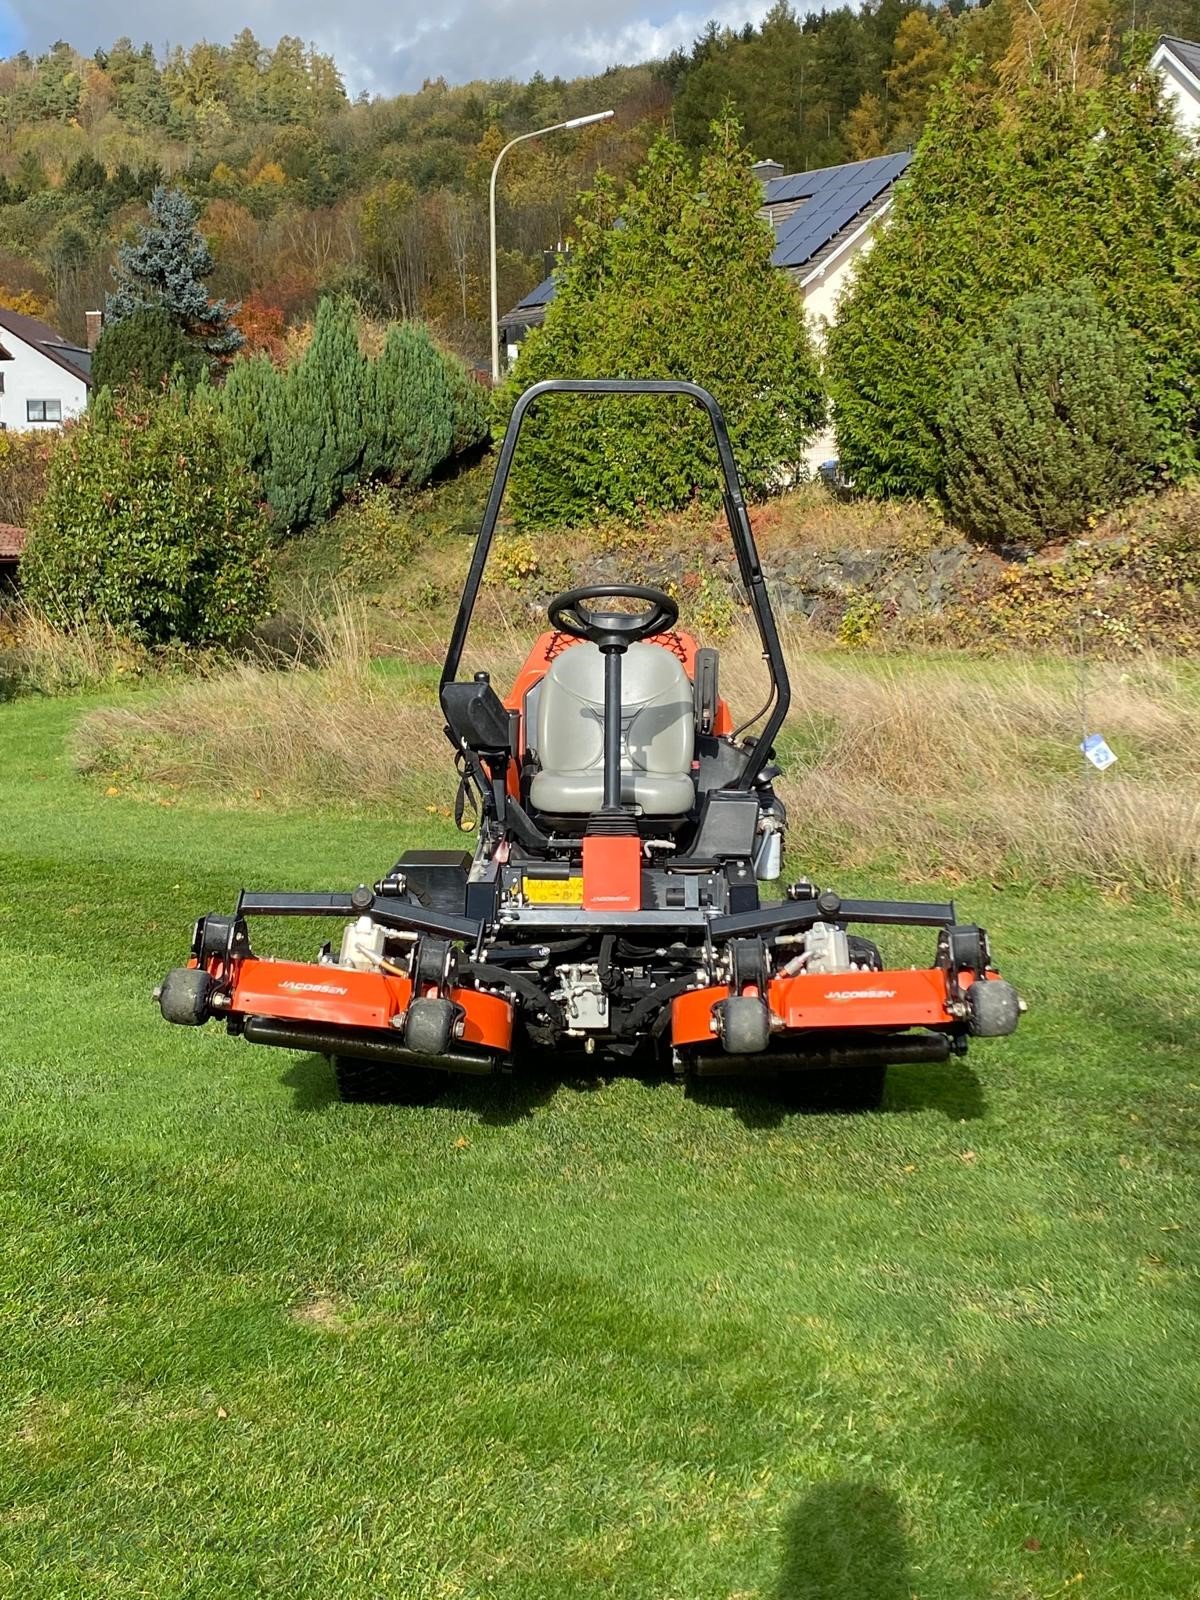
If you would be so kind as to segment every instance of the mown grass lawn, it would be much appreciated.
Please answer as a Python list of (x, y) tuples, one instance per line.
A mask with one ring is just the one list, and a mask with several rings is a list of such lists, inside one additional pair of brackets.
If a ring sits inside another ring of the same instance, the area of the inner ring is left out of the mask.
[(761, 1094), (687, 1097), (665, 1083), (464, 1085), (429, 1109), (347, 1108), (334, 1103), (324, 1062), (164, 1026), (148, 994), (182, 952), (195, 913), (229, 906), (238, 885), (313, 887), (358, 882), (441, 823), (168, 808), (111, 795), (70, 775), (61, 746), (80, 704), (24, 702), (0, 708), (0, 1592), (32, 1600), (200, 1597), (659, 1597), (663, 1600), (935, 1600), (1180, 1597), (1200, 1594), (1196, 1127), (1200, 1077), (1200, 925), (1169, 905), (960, 889), (963, 910), (982, 919), (1032, 1007), (1018, 1039), (974, 1051), (967, 1066), (895, 1070), (884, 1114), (853, 1118), (790, 1114)]

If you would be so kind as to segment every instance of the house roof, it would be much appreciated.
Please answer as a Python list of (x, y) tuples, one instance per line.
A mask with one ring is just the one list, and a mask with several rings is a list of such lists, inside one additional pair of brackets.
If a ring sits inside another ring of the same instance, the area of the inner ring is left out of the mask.
[(0, 331), (6, 331), (38, 350), (49, 359), (72, 375), (90, 385), (91, 353), (84, 348), (71, 344), (47, 324), (37, 319), (0, 307)]
[(1200, 80), (1200, 43), (1186, 40), (1171, 36), (1161, 35), (1158, 43), (1159, 47), (1167, 51), (1186, 67), (1193, 77)]
[[(904, 152), (772, 179), (766, 183), (762, 213), (772, 224), (776, 238), (773, 265), (791, 271), (812, 270), (837, 249), (841, 241), (886, 205), (893, 185), (912, 162), (911, 152)], [(525, 327), (541, 322), (554, 293), (554, 279), (551, 274), (500, 320), (500, 328)]]
[(18, 559), (24, 550), (27, 536), (24, 529), (9, 524), (0, 524), (0, 561), (9, 561)]

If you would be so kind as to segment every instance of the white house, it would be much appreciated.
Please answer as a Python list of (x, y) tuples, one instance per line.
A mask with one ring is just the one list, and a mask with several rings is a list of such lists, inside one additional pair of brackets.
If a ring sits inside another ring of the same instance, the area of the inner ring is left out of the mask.
[(1177, 120), (1184, 134), (1200, 140), (1200, 43), (1162, 35), (1151, 58), (1151, 65), (1160, 72), (1167, 97), (1174, 103)]
[[(874, 224), (885, 216), (892, 205), (896, 183), (912, 161), (911, 153), (904, 152), (787, 176), (777, 162), (759, 161), (753, 169), (763, 186), (762, 216), (772, 224), (776, 241), (772, 263), (798, 283), (813, 333), (820, 340), (853, 273), (855, 264), (872, 243)], [(522, 339), (531, 327), (540, 325), (555, 291), (552, 273), (499, 322), (510, 363), (516, 359)], [(807, 463), (811, 472), (837, 453), (831, 429), (810, 446)]]
[(0, 428), (21, 431), (60, 427), (62, 423), (81, 414), (86, 408), (90, 383), (91, 351), (69, 343), (44, 322), (0, 307)]

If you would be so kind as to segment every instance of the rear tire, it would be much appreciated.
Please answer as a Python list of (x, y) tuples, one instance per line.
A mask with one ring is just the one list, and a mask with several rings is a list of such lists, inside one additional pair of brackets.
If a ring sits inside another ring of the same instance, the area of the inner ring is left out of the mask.
[(879, 1109), (882, 1103), (886, 1082), (887, 1068), (886, 1063), (866, 1066), (841, 1068), (800, 1069), (784, 1078), (782, 1085), (784, 1095), (796, 1109), (827, 1112), (859, 1113)]
[(347, 1056), (335, 1055), (330, 1058), (339, 1097), (345, 1103), (420, 1105), (435, 1100), (446, 1087), (446, 1074), (428, 1068), (412, 1067)]

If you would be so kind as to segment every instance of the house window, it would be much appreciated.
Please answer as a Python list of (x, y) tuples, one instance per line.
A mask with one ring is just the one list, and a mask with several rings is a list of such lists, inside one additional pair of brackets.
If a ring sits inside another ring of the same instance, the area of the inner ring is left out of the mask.
[(28, 400), (27, 405), (27, 422), (61, 422), (62, 418), (61, 400)]

